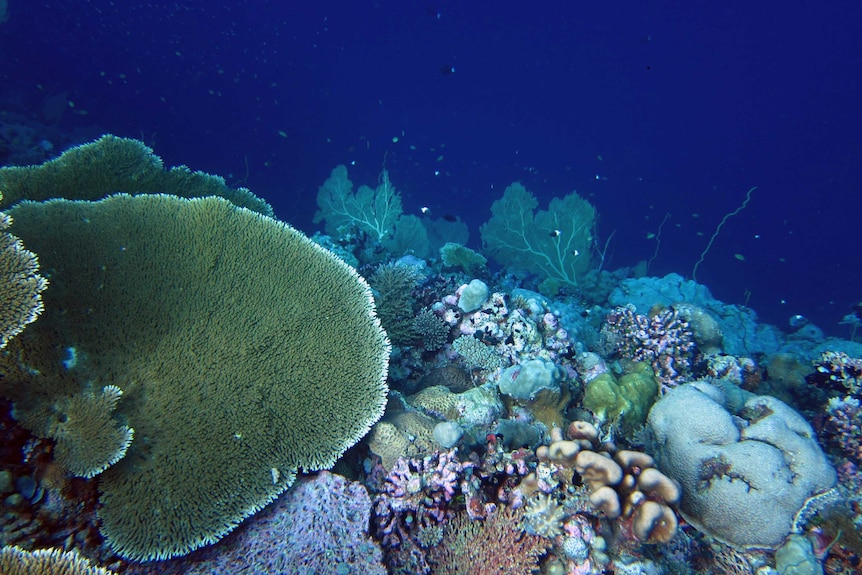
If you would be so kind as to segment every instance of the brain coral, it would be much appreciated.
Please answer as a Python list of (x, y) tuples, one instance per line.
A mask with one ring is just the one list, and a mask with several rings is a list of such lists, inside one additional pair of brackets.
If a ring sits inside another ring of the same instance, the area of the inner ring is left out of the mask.
[(370, 288), (351, 268), (289, 226), (216, 197), (184, 199), (169, 195), (117, 195), (96, 202), (59, 200), (20, 203), (11, 208), (17, 233), (31, 244), (51, 278), (42, 318), (10, 343), (9, 353), (0, 358), (0, 392), (16, 400), (16, 413), (33, 428), (51, 429), (57, 408), (79, 393), (99, 393), (101, 386), (113, 385), (123, 391), (114, 413), (118, 423), (134, 429), (134, 438), (124, 457), (100, 475), (102, 531), (113, 550), (130, 559), (144, 560), (181, 555), (218, 539), (290, 486), (296, 470), (328, 469), (382, 414), (387, 392), (388, 340), (375, 314)]
[(776, 398), (750, 395), (741, 411), (735, 416), (727, 410), (725, 393), (704, 381), (671, 389), (650, 411), (647, 421), (657, 443), (655, 455), (661, 471), (678, 481), (682, 487), (681, 513), (693, 525), (722, 541), (740, 547), (777, 547), (791, 531), (796, 517), (810, 498), (831, 489), (836, 484), (836, 473), (817, 443), (812, 429), (802, 416)]

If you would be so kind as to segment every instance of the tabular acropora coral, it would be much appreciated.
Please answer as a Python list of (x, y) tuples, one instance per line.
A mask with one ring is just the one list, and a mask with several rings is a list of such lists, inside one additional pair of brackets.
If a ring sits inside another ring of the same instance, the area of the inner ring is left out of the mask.
[[(10, 339), (22, 331), (25, 326), (35, 321), (43, 309), (42, 294), (48, 284), (47, 280), (37, 273), (39, 268), (37, 256), (25, 248), (21, 240), (5, 230), (12, 224), (12, 218), (0, 211), (0, 349), (4, 348)], [(4, 198), (0, 192), (0, 201)]]
[(217, 543), (198, 550), (186, 557), (165, 561), (128, 565), (124, 572), (129, 575), (204, 575), (245, 573), (266, 574), (286, 573), (295, 574), (340, 574), (385, 575), (381, 549), (369, 536), (371, 501), (365, 487), (357, 482), (351, 482), (339, 475), (325, 471), (313, 476), (303, 477), (265, 509), (246, 521), (235, 531)]
[(219, 539), (286, 489), (298, 470), (327, 469), (380, 418), (385, 404), (389, 343), (374, 310), (370, 289), (354, 270), (289, 226), (216, 197), (185, 199), (174, 196), (118, 194), (96, 202), (59, 200), (19, 203), (10, 209), (17, 232), (38, 253), (52, 280), (41, 319), (12, 340), (0, 363), (4, 373), (0, 392), (14, 400), (16, 417), (38, 435), (48, 436), (65, 415), (56, 411), (73, 398), (114, 385), (123, 391), (112, 416), (119, 425), (134, 429), (134, 438), (124, 457), (100, 474), (101, 529), (110, 547), (125, 558), (144, 560), (181, 555)]
[(163, 162), (149, 147), (137, 140), (105, 135), (94, 141), (71, 148), (55, 158), (41, 165), (3, 167), (0, 171), (0, 188), (4, 193), (0, 207), (12, 206), (22, 200), (41, 201), (54, 198), (77, 200), (96, 200), (121, 192), (133, 195), (142, 194), (167, 193), (187, 198), (211, 196), (224, 197), (234, 204), (268, 216), (274, 215), (271, 206), (245, 188), (230, 189), (221, 177), (198, 171), (193, 172), (184, 165), (165, 169)]
[(91, 565), (89, 561), (73, 551), (63, 551), (59, 549), (45, 549), (30, 551), (8, 546), (0, 549), (0, 574), (5, 575), (109, 575), (112, 571)]

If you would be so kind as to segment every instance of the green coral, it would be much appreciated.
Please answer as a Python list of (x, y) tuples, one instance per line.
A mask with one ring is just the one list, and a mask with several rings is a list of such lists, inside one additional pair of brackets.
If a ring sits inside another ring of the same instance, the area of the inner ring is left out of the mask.
[(42, 293), (48, 285), (47, 280), (38, 273), (39, 265), (37, 256), (25, 248), (20, 239), (5, 230), (12, 224), (12, 218), (0, 211), (0, 349), (4, 348), (12, 337), (17, 335), (29, 324), (35, 321), (43, 310)]
[(420, 346), (427, 351), (435, 351), (441, 348), (447, 343), (450, 330), (450, 326), (440, 319), (434, 312), (429, 309), (425, 309), (416, 316), (412, 322), (412, 327), (414, 343)]
[[(135, 431), (125, 455), (100, 474), (100, 528), (111, 549), (128, 559), (149, 560), (180, 555), (216, 541), (289, 487), (297, 471), (330, 468), (345, 450), (356, 443), (384, 412), (389, 344), (375, 313), (370, 289), (356, 271), (288, 225), (214, 197), (187, 199), (158, 194), (132, 196), (121, 194), (98, 201), (20, 202), (11, 209), (16, 233), (36, 251), (51, 276), (51, 288), (44, 292), (45, 310), (39, 320), (8, 343), (8, 353), (0, 355), (0, 393), (14, 400), (17, 414), (37, 428), (63, 431), (58, 410), (97, 383), (122, 388), (122, 396), (101, 419), (111, 428), (113, 418)], [(66, 440), (77, 440), (72, 433), (61, 433)]]
[(71, 148), (56, 158), (38, 166), (0, 168), (0, 188), (4, 195), (0, 207), (11, 206), (22, 200), (40, 201), (53, 198), (96, 200), (120, 192), (134, 195), (148, 193), (166, 193), (184, 197), (221, 196), (235, 204), (269, 216), (273, 215), (271, 205), (244, 188), (232, 189), (227, 186), (223, 178), (198, 171), (193, 172), (184, 165), (165, 170), (163, 162), (149, 147), (137, 140), (106, 135), (92, 142)]
[(385, 249), (396, 258), (407, 254), (423, 259), (428, 257), (430, 251), (427, 232), (422, 222), (416, 215), (401, 215), (396, 222), (391, 237), (384, 242)]
[(655, 400), (658, 392), (658, 383), (650, 366), (646, 361), (629, 365), (626, 373), (617, 379), (609, 372), (601, 374), (586, 384), (583, 406), (595, 414), (601, 421), (619, 423), (625, 432), (637, 429), (645, 423), (648, 412)]
[(462, 357), (465, 365), (469, 368), (489, 369), (491, 370), (504, 367), (506, 362), (503, 357), (495, 349), (495, 348), (484, 343), (477, 338), (471, 335), (462, 335), (454, 340), (451, 347)]
[(486, 270), (487, 259), (479, 253), (463, 245), (452, 242), (448, 242), (439, 249), (441, 261), (444, 266), (451, 268), (459, 268), (466, 273), (474, 276)]
[(552, 198), (547, 211), (534, 212), (538, 205), (537, 199), (520, 184), (515, 182), (506, 189), (502, 198), (491, 204), (492, 218), (480, 228), (484, 246), (499, 263), (514, 269), (534, 274), (544, 281), (546, 287), (559, 286), (577, 287), (581, 278), (591, 267), (592, 232), (596, 216), (595, 210), (591, 204), (573, 192), (562, 198)]

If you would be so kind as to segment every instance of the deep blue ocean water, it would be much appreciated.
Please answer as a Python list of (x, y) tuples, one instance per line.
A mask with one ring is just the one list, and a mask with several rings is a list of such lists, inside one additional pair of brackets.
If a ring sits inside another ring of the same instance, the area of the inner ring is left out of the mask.
[(278, 217), (312, 234), (316, 190), (337, 163), (349, 164), (353, 182), (374, 184), (384, 164), (411, 214), (429, 206), (434, 214), (459, 216), (471, 225), (471, 246), (479, 248), (478, 226), (490, 217), (490, 205), (510, 182), (519, 180), (545, 204), (575, 189), (598, 208), (600, 241), (613, 234), (606, 268), (632, 265), (655, 255), (654, 233), (669, 212), (651, 274), (679, 273), (688, 276), (722, 217), (742, 204), (748, 189), (757, 186), (746, 209), (727, 221), (696, 275), (721, 300), (753, 306), (764, 321), (784, 326), (792, 314), (804, 314), (831, 334), (849, 336), (849, 327), (837, 324), (860, 298), (860, 184), (862, 177), (862, 4), (848, 1), (816, 2), (423, 2), (386, 0), (345, 2), (64, 0), (9, 0), (7, 19), (0, 27), (0, 109), (37, 119), (58, 133), (57, 150), (107, 132), (142, 139), (171, 165), (181, 164), (224, 176), (231, 183), (244, 185), (273, 204)]

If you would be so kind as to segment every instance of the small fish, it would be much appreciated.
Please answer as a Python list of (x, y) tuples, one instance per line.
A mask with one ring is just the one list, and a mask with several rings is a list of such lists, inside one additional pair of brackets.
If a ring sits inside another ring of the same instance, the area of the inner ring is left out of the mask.
[(459, 220), (456, 216), (449, 214), (444, 214), (442, 217), (443, 220), (449, 222), (455, 222)]
[(421, 213), (426, 215), (430, 213), (431, 211), (429, 207), (425, 206), (424, 206), (420, 208)]
[(556, 229), (554, 230), (553, 230), (549, 233), (550, 237), (559, 237), (563, 231)]
[(580, 254), (579, 250), (575, 249), (572, 251), (572, 255), (576, 257), (580, 255)]

